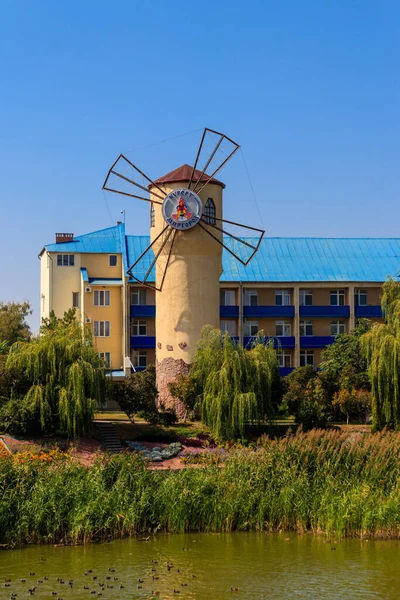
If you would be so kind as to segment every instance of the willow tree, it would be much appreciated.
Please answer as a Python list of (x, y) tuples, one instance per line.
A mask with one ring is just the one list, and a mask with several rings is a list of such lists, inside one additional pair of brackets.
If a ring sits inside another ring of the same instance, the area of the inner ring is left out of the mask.
[(372, 409), (374, 426), (379, 429), (386, 425), (400, 427), (400, 282), (390, 279), (383, 285), (381, 302), (385, 323), (375, 323), (370, 330), (361, 337), (361, 348), (367, 361), (369, 376), (370, 374), (372, 397)]
[(206, 327), (203, 331), (194, 359), (190, 374), (199, 384), (202, 390), (200, 401), (202, 420), (208, 425), (215, 435), (228, 440), (244, 436), (245, 425), (263, 422), (273, 414), (273, 390), (279, 380), (279, 369), (275, 351), (271, 345), (265, 345), (259, 338), (249, 351), (228, 336), (210, 327)]
[(12, 389), (10, 401), (13, 405), (13, 410), (18, 410), (37, 425), (42, 432), (56, 429), (75, 437), (89, 430), (96, 406), (104, 401), (105, 387), (105, 376), (104, 367), (94, 346), (91, 331), (88, 327), (83, 328), (74, 315), (68, 318), (53, 320), (51, 325), (42, 327), (40, 335), (31, 342), (17, 342), (11, 347), (6, 364), (8, 369), (24, 370), (29, 385), (27, 391), (22, 396)]

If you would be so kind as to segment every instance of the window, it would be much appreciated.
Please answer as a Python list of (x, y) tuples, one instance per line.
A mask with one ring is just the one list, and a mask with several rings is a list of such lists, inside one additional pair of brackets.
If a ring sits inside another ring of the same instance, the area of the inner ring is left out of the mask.
[(99, 354), (100, 358), (104, 363), (105, 368), (110, 369), (111, 367), (111, 356), (110, 352), (100, 352)]
[(216, 214), (216, 210), (215, 205), (212, 199), (213, 198), (208, 198), (205, 205), (204, 210), (205, 221), (210, 224), (215, 225), (216, 219), (215, 220)]
[(284, 350), (278, 350), (277, 352), (277, 356), (280, 369), (281, 368), (291, 368), (292, 364), (291, 363), (291, 355), (290, 351)]
[(312, 306), (313, 304), (313, 295), (311, 290), (300, 290), (299, 295), (299, 305), (302, 306)]
[(237, 324), (235, 320), (221, 320), (220, 324), (220, 328), (223, 333), (227, 332), (228, 333), (232, 336), (236, 336), (237, 334)]
[(220, 305), (223, 306), (234, 306), (236, 303), (236, 297), (235, 290), (221, 290), (220, 293)]
[(147, 366), (147, 352), (142, 350), (134, 352), (133, 357), (133, 361), (132, 361), (135, 368), (146, 368)]
[(301, 350), (300, 353), (300, 366), (305, 366), (307, 365), (314, 366), (314, 351), (312, 350)]
[(300, 336), (313, 336), (313, 321), (311, 320), (300, 320)]
[(354, 294), (355, 306), (367, 306), (368, 301), (368, 297), (367, 290), (363, 289), (356, 289)]
[(258, 327), (258, 321), (249, 321), (245, 320), (244, 323), (244, 336), (247, 337), (256, 336), (259, 330)]
[(343, 321), (331, 321), (330, 324), (330, 335), (333, 336), (337, 336), (337, 335), (345, 333), (345, 322)]
[(290, 304), (290, 291), (288, 290), (275, 290), (275, 305), (280, 306), (289, 306)]
[(153, 203), (151, 203), (150, 212), (150, 227), (155, 227), (155, 208)]
[(133, 319), (132, 324), (132, 335), (135, 336), (146, 336), (147, 334), (147, 322), (146, 320), (138, 319)]
[(244, 293), (244, 305), (247, 306), (258, 306), (258, 291), (256, 290), (245, 290)]
[(132, 291), (131, 296), (131, 304), (134, 305), (146, 305), (147, 294), (145, 289), (136, 289)]
[(331, 290), (330, 293), (330, 305), (333, 306), (344, 306), (345, 302), (345, 294), (344, 290)]
[(75, 308), (79, 308), (79, 292), (72, 292), (72, 307)]
[(289, 321), (278, 320), (277, 322), (276, 320), (276, 336), (279, 337), (286, 336), (290, 336), (291, 334), (291, 325)]
[(110, 306), (110, 292), (106, 290), (95, 290), (94, 293), (94, 306)]
[(58, 254), (57, 257), (57, 266), (74, 266), (74, 255), (72, 254)]
[(97, 337), (109, 337), (110, 335), (110, 321), (94, 321), (94, 336)]
[(112, 254), (114, 255), (109, 255), (109, 266), (112, 267), (116, 267), (118, 262), (118, 258), (117, 255)]

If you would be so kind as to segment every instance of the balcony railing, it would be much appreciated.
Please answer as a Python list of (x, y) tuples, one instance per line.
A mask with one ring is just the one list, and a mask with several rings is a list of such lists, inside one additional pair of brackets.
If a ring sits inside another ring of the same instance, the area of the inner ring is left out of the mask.
[(333, 343), (336, 337), (333, 336), (300, 336), (300, 348), (304, 349), (307, 348), (323, 348)]
[(225, 306), (221, 305), (220, 308), (220, 317), (223, 318), (228, 318), (226, 317), (233, 318), (238, 318), (239, 316), (239, 307), (235, 305), (229, 306)]
[(273, 317), (271, 318), (280, 317), (293, 318), (295, 314), (294, 308), (295, 307), (291, 305), (287, 306), (265, 305), (258, 306), (244, 306), (243, 311), (244, 317), (248, 318), (259, 317)]
[(331, 306), (326, 305), (322, 306), (300, 306), (300, 317), (320, 317), (349, 318), (350, 314), (350, 308), (348, 305), (344, 306)]
[[(269, 336), (271, 337), (265, 337), (264, 340), (265, 343), (271, 339), (274, 339), (274, 348), (280, 348), (287, 349), (295, 347), (295, 339), (293, 336), (275, 337)], [(244, 347), (251, 346), (254, 341), (259, 338), (252, 336), (244, 336), (243, 343)]]
[(140, 349), (154, 349), (156, 346), (156, 337), (154, 336), (130, 336), (130, 346), (131, 348)]
[(355, 306), (355, 318), (382, 318), (383, 316), (382, 309), (380, 305), (372, 305), (368, 306)]
[(130, 308), (130, 316), (133, 317), (155, 317), (156, 308), (155, 305), (131, 305)]
[(280, 373), (281, 377), (284, 377), (290, 374), (294, 369), (293, 367), (280, 367)]

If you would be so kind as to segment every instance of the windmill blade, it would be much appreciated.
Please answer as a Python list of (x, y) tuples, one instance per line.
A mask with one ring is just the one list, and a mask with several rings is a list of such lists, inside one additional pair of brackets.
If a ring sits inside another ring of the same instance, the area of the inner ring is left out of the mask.
[[(139, 283), (150, 288), (161, 292), (167, 269), (169, 264), (173, 246), (177, 232), (178, 231), (167, 225), (153, 241), (144, 251), (127, 271), (131, 277)], [(155, 267), (161, 277), (161, 282), (157, 287)], [(159, 241), (159, 246), (155, 254), (153, 246)]]
[[(198, 194), (210, 181), (216, 174), (230, 159), (240, 147), (238, 144), (224, 134), (207, 128), (205, 128), (199, 146), (189, 182), (188, 189), (191, 189)], [(211, 174), (207, 174), (207, 169), (211, 170)], [(200, 171), (200, 175), (196, 175), (196, 170)]]
[[(166, 194), (159, 185), (154, 182), (137, 167), (123, 155), (121, 154), (113, 164), (109, 170), (103, 185), (102, 189), (134, 198), (158, 204), (161, 204)], [(150, 199), (150, 193), (146, 181), (153, 186), (152, 195), (160, 200)], [(145, 191), (145, 195), (138, 195), (137, 190)], [(141, 178), (142, 184), (137, 181), (138, 177)], [(153, 191), (156, 187), (158, 192)]]
[[(223, 219), (215, 217), (203, 216), (199, 225), (212, 237), (243, 265), (246, 266), (250, 261), (258, 250), (265, 232), (264, 230)], [(229, 231), (228, 228), (233, 229), (233, 231)], [(221, 239), (220, 233), (223, 234)]]

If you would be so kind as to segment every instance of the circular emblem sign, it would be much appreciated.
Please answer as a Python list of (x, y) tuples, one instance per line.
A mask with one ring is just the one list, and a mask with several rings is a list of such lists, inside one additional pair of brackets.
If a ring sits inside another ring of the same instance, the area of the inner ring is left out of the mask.
[(202, 204), (200, 198), (191, 190), (185, 188), (181, 188), (172, 191), (164, 199), (162, 207), (162, 213), (165, 221), (173, 228), (181, 230), (185, 230), (194, 227), (199, 221), (202, 214)]

